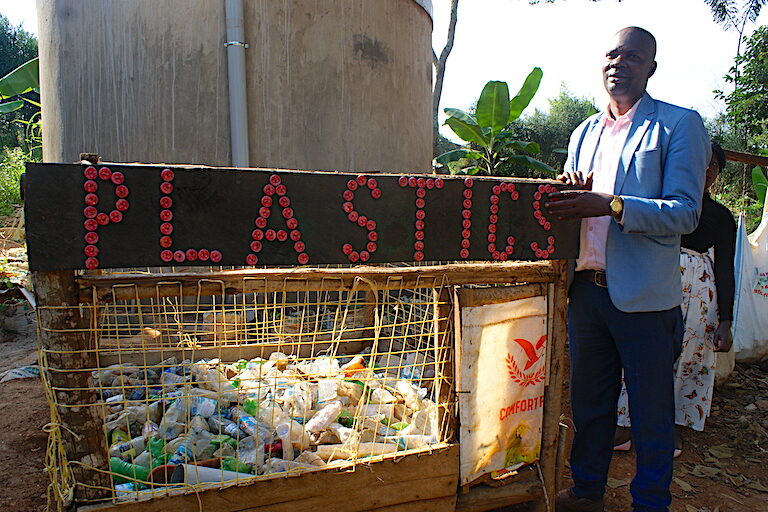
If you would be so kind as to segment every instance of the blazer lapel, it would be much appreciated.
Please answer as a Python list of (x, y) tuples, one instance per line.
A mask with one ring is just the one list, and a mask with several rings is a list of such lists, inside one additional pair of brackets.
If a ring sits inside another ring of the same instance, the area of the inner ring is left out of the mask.
[(594, 158), (602, 130), (602, 124), (599, 115), (587, 129), (587, 133), (582, 143), (579, 154), (577, 170), (582, 174), (582, 178), (585, 179), (587, 174), (592, 168)]
[(641, 100), (633, 120), (623, 148), (617, 171), (614, 189), (614, 194), (619, 194), (624, 182), (633, 157), (649, 126), (650, 126), (652, 117), (655, 112), (655, 104), (653, 99), (646, 93)]

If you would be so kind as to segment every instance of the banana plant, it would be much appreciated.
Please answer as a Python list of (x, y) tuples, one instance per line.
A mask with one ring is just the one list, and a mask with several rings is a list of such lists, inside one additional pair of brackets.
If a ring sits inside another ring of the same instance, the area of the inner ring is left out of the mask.
[(751, 174), (753, 187), (759, 204), (762, 206), (765, 204), (766, 196), (766, 192), (768, 189), (768, 180), (761, 167), (754, 166)]
[[(463, 159), (472, 160), (476, 163), (455, 171), (458, 174), (494, 174), (501, 163), (505, 162), (521, 164), (533, 169), (556, 173), (555, 169), (530, 156), (540, 153), (539, 143), (514, 140), (512, 132), (504, 130), (509, 124), (519, 118), (538, 90), (543, 73), (537, 66), (530, 73), (516, 96), (510, 100), (508, 83), (501, 81), (490, 81), (484, 86), (473, 115), (456, 108), (448, 108), (444, 110), (448, 117), (445, 122), (457, 136), (467, 143), (465, 147), (440, 154), (434, 161), (435, 167), (439, 168)], [(503, 156), (499, 153), (505, 149), (515, 150), (516, 154)]]
[(40, 93), (39, 73), (39, 58), (33, 58), (15, 69), (0, 79), (0, 114), (7, 114), (19, 110), (26, 104), (32, 105), (36, 111), (27, 119), (15, 119), (14, 121), (25, 126), (25, 142), (32, 159), (40, 159), (42, 144), (40, 113), (40, 103), (26, 96), (30, 92)]

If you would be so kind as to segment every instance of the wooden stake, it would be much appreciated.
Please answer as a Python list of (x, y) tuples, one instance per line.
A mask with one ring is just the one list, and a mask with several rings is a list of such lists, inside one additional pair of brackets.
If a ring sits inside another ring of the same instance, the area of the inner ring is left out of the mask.
[(48, 364), (47, 376), (57, 402), (57, 409), (61, 423), (60, 432), (66, 455), (71, 470), (77, 483), (74, 498), (76, 502), (91, 501), (112, 497), (103, 420), (97, 405), (97, 395), (91, 386), (90, 372), (97, 367), (94, 351), (89, 349), (86, 339), (88, 326), (87, 311), (79, 310), (77, 289), (73, 271), (32, 272), (39, 313), (40, 343)]

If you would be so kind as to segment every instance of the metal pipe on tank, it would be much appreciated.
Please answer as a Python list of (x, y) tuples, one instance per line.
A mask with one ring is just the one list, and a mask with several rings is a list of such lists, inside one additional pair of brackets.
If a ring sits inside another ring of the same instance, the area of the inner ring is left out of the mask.
[(236, 167), (249, 167), (249, 157), (246, 76), (245, 71), (245, 51), (247, 47), (245, 40), (243, 5), (243, 0), (225, 0), (226, 38), (225, 46), (227, 50), (229, 103), (230, 117), (232, 165)]

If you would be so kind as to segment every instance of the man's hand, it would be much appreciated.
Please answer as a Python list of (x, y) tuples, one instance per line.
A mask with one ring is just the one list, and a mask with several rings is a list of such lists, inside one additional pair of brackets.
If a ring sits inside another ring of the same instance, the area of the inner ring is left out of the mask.
[(548, 214), (556, 217), (560, 220), (567, 219), (578, 219), (588, 217), (596, 217), (600, 216), (611, 215), (611, 211), (610, 204), (613, 199), (613, 195), (600, 192), (595, 192), (584, 190), (565, 190), (548, 194), (550, 201), (544, 205), (547, 210)]
[(715, 332), (714, 341), (715, 352), (729, 352), (733, 342), (731, 332), (731, 321), (721, 321), (718, 326)]
[(591, 190), (593, 178), (593, 173), (591, 170), (587, 175), (586, 180), (582, 179), (581, 174), (574, 171), (565, 171), (560, 175), (558, 175), (556, 179), (566, 184), (580, 187), (584, 190)]

